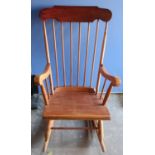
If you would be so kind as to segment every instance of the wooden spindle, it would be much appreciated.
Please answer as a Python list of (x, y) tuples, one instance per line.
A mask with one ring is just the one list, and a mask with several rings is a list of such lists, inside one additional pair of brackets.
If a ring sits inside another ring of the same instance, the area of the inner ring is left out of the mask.
[(55, 59), (56, 65), (56, 76), (57, 82), (57, 86), (59, 86), (59, 82), (58, 69), (58, 64), (57, 51), (57, 47), (56, 38), (55, 29), (55, 25), (54, 18), (52, 23), (53, 27), (52, 25), (53, 34), (54, 46)]
[[(107, 32), (108, 25), (106, 21), (105, 27), (103, 39), (102, 43), (102, 47), (101, 51), (100, 60), (99, 66), (100, 67), (101, 64), (102, 64), (105, 51), (106, 40)], [(99, 67), (98, 69), (98, 74), (96, 88), (96, 93), (98, 93), (98, 91), (100, 83), (100, 73), (99, 69), (100, 69)]]
[(100, 98), (101, 99), (104, 92), (104, 90), (106, 83), (107, 79), (105, 79), (104, 82), (101, 93)]
[[(49, 76), (50, 86), (51, 95), (52, 94), (54, 94), (53, 82), (52, 75), (52, 70)], [(51, 83), (51, 81), (52, 81), (52, 82)]]
[(80, 74), (79, 76), (80, 72), (80, 51), (81, 37), (81, 23), (79, 21), (79, 32), (78, 36), (79, 34), (78, 39), (78, 67), (77, 80), (77, 84), (79, 87), (79, 78)]
[(50, 95), (48, 85), (47, 79), (45, 79), (46, 89), (48, 97), (49, 99), (50, 97)]
[(95, 127), (53, 127), (50, 129), (55, 130), (95, 130), (99, 128)]
[[(49, 48), (47, 36), (46, 25), (45, 21), (43, 21), (43, 29), (44, 37), (45, 45), (46, 57), (47, 63), (51, 64), (50, 63), (50, 61)], [(54, 85), (53, 84), (52, 74), (52, 70), (50, 67), (50, 73), (51, 71), (50, 76), (50, 88), (53, 95), (54, 93), (54, 88), (53, 90)]]
[(111, 82), (108, 88), (104, 98), (103, 101), (102, 105), (105, 105), (110, 95), (110, 93), (112, 89), (112, 84)]
[(101, 75), (99, 71), (98, 70), (97, 80), (96, 89), (96, 93), (97, 95), (100, 83), (100, 77)]
[(97, 20), (96, 27), (95, 40), (94, 45), (94, 49), (93, 58), (92, 67), (91, 74), (90, 85), (92, 88), (92, 80), (94, 68), (95, 59), (96, 55), (96, 51), (97, 41), (98, 35), (98, 31), (99, 23), (98, 25), (99, 21), (100, 20)]
[(106, 43), (107, 33), (108, 25), (106, 21), (105, 26), (104, 35), (102, 44), (102, 48), (101, 51), (102, 49), (100, 59), (100, 64), (102, 64), (105, 52)]
[(72, 86), (72, 22), (70, 22), (70, 86)]
[(44, 35), (45, 47), (46, 51), (45, 49), (46, 53), (46, 57), (47, 63), (50, 63), (49, 48), (47, 36), (46, 25), (45, 21), (43, 21), (43, 29)]
[(85, 62), (84, 75), (84, 81), (83, 85), (86, 86), (86, 71), (88, 58), (88, 49), (89, 43), (90, 29), (90, 23), (88, 22), (87, 34), (87, 38), (86, 49), (86, 53)]
[(48, 105), (49, 103), (47, 95), (46, 90), (43, 84), (42, 83), (41, 88), (43, 95), (45, 105)]
[(65, 87), (66, 85), (66, 78), (65, 65), (64, 51), (64, 33), (63, 24), (61, 21), (61, 33), (62, 47), (62, 57), (63, 71), (64, 85)]

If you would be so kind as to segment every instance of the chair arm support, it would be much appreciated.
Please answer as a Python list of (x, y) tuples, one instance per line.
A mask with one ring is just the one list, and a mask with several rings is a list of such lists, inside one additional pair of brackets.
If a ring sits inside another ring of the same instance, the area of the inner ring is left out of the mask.
[(107, 72), (103, 65), (104, 64), (101, 64), (100, 69), (100, 71), (101, 75), (102, 75), (107, 79), (110, 81), (111, 81), (112, 86), (119, 86), (121, 82), (119, 78), (111, 75)]
[(36, 75), (34, 79), (35, 84), (40, 85), (42, 85), (44, 80), (50, 75), (50, 65), (48, 62), (46, 65), (43, 73), (39, 75)]

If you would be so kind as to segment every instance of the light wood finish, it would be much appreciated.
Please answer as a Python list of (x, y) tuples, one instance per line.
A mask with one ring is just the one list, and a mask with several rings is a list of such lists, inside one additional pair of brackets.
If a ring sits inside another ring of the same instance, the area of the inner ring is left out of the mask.
[(106, 147), (104, 141), (104, 131), (103, 124), (103, 120), (92, 120), (91, 123), (94, 129), (95, 127), (96, 129), (96, 134), (97, 134), (100, 145), (103, 152), (106, 152)]
[(105, 145), (104, 141), (103, 137), (104, 139), (103, 130), (103, 122), (104, 121), (100, 120), (98, 122), (98, 134), (97, 132), (99, 140), (103, 153), (104, 152), (106, 152), (106, 148)]
[(50, 129), (55, 130), (95, 130), (99, 128), (95, 127), (97, 128), (93, 127), (53, 127)]
[(72, 56), (73, 58), (72, 53), (72, 22), (70, 22), (70, 86), (72, 86), (72, 73), (73, 75), (72, 70)]
[[(107, 32), (107, 21), (105, 25), (103, 40), (102, 42), (102, 46), (100, 58), (99, 69), (97, 70), (100, 70), (100, 65), (102, 64), (104, 55), (105, 51), (104, 53), (105, 49), (106, 38)], [(97, 94), (98, 92), (98, 91), (100, 83), (100, 71), (98, 71), (98, 77), (97, 75), (98, 79), (97, 77), (96, 89)]]
[(120, 84), (120, 79), (117, 77), (113, 76), (108, 73), (103, 65), (102, 63), (99, 69), (99, 71), (101, 74), (102, 75), (107, 79), (110, 81), (111, 81), (113, 87), (114, 86), (119, 86)]
[(86, 86), (86, 73), (87, 69), (86, 71), (87, 66), (88, 56), (88, 49), (89, 43), (90, 29), (90, 23), (88, 22), (87, 34), (87, 38), (86, 49), (86, 54), (85, 61), (84, 74), (84, 81), (83, 85)]
[(110, 95), (111, 89), (112, 91), (112, 86), (113, 86), (111, 82), (110, 84), (107, 91), (103, 100), (103, 103), (101, 104), (105, 105)]
[(96, 95), (98, 93), (100, 82), (100, 77), (101, 75), (99, 71), (98, 72), (97, 78), (96, 89)]
[[(47, 36), (46, 25), (45, 21), (43, 21), (43, 30), (44, 36), (45, 46), (45, 50), (47, 63), (51, 64), (50, 63), (50, 58), (49, 49), (48, 40)], [(52, 74), (52, 70), (50, 67), (50, 73), (51, 71), (50, 76), (50, 87), (52, 94), (54, 94), (53, 87), (53, 83)]]
[(39, 85), (43, 85), (43, 81), (47, 78), (48, 78), (48, 77), (50, 74), (50, 69), (51, 67), (49, 63), (46, 64), (46, 65), (43, 73), (39, 75), (35, 76), (34, 81), (35, 83)]
[(45, 105), (48, 105), (49, 103), (49, 102), (46, 90), (45, 89), (44, 85), (39, 86), (41, 87), (42, 92)]
[(54, 88), (52, 75), (52, 71), (51, 69), (51, 74), (49, 76), (50, 85), (50, 89), (52, 96), (54, 93)]
[(63, 24), (61, 21), (61, 32), (62, 46), (62, 57), (63, 71), (64, 85), (65, 87), (66, 85), (66, 77), (65, 66), (65, 62), (64, 49), (64, 33)]
[(113, 86), (119, 86), (120, 84), (120, 79), (117, 77), (110, 75), (106, 70), (103, 65), (102, 63), (99, 68), (99, 73), (107, 79), (105, 80), (109, 80), (110, 82), (110, 84), (108, 88), (106, 93), (105, 94), (105, 98), (104, 96), (103, 103), (101, 104), (105, 105), (109, 97)]
[[(48, 105), (49, 103), (49, 101), (46, 90), (44, 86), (44, 80), (45, 80), (49, 77), (51, 72), (50, 71), (50, 64), (48, 63), (45, 68), (43, 73), (39, 75), (35, 76), (34, 81), (35, 83), (41, 86), (41, 88), (43, 95), (45, 105)], [(48, 88), (48, 85), (46, 82), (47, 86)]]
[(96, 54), (96, 50), (97, 42), (98, 34), (99, 20), (97, 20), (96, 27), (95, 39), (94, 46), (93, 60), (92, 65), (91, 76), (90, 83), (90, 87), (92, 87), (92, 80), (93, 76), (94, 66)]
[(47, 124), (47, 128), (45, 134), (45, 141), (43, 151), (46, 152), (47, 150), (48, 144), (51, 136), (52, 130), (51, 128), (54, 126), (54, 121), (52, 120), (48, 120)]
[(104, 90), (106, 83), (107, 79), (105, 79), (104, 82), (101, 93), (100, 98), (101, 99), (104, 92)]
[(48, 41), (47, 34), (45, 21), (43, 21), (43, 27), (44, 37), (45, 45), (45, 49), (46, 53), (45, 51), (46, 55), (46, 59), (49, 64), (50, 62), (49, 49)]
[(106, 22), (105, 24), (105, 28), (103, 37), (102, 46), (100, 58), (100, 64), (102, 64), (105, 52), (106, 42), (107, 37), (108, 23)]
[(47, 79), (45, 79), (46, 89), (47, 95), (48, 93), (48, 99), (50, 96), (48, 85)]
[(105, 27), (103, 39), (102, 43), (102, 47), (100, 57), (100, 61), (99, 65), (98, 74), (96, 86), (96, 91), (98, 94), (98, 91), (100, 83), (100, 72), (99, 71), (101, 63), (102, 64), (105, 51), (105, 47), (107, 32), (107, 27), (108, 25), (106, 21)]
[(78, 39), (78, 67), (77, 80), (77, 86), (79, 86), (79, 78), (80, 74), (79, 76), (80, 72), (80, 51), (81, 37), (81, 23), (79, 21), (79, 30), (78, 34), (79, 32), (78, 36), (79, 34)]
[(57, 87), (55, 88), (55, 92), (82, 92), (95, 93), (95, 92), (94, 88), (84, 87), (79, 87), (81, 86), (77, 87), (76, 86), (70, 87), (69, 86), (67, 87), (63, 88), (65, 87)]
[(59, 86), (59, 82), (58, 69), (58, 64), (57, 51), (57, 45), (56, 40), (55, 27), (55, 23), (53, 18), (52, 27), (53, 33), (54, 47), (55, 58), (56, 68), (56, 76), (57, 82), (57, 86)]
[[(52, 129), (65, 130), (88, 130), (92, 131), (94, 129), (96, 130), (103, 152), (105, 148), (103, 141), (103, 129), (102, 120), (110, 120), (110, 114), (106, 105), (111, 91), (113, 86), (119, 86), (120, 82), (119, 78), (113, 76), (108, 73), (107, 72), (102, 64), (104, 56), (107, 33), (108, 22), (111, 18), (112, 14), (110, 10), (102, 8), (95, 7), (67, 6), (56, 6), (51, 8), (40, 10), (40, 17), (43, 22), (43, 27), (45, 44), (47, 64), (43, 73), (35, 77), (35, 83), (41, 86), (41, 88), (45, 104), (43, 114), (43, 118), (48, 122), (45, 137), (44, 151), (46, 151), (48, 146), (49, 141)], [(54, 19), (58, 22), (70, 22), (70, 82), (69, 87), (66, 83), (65, 62), (65, 54), (68, 52), (64, 50), (65, 37), (64, 34), (63, 24), (61, 23), (61, 30), (62, 52), (62, 65), (64, 85), (63, 87), (60, 87), (59, 82), (59, 76), (58, 55), (56, 37), (55, 24)], [(56, 75), (57, 85), (53, 88), (52, 72), (50, 62), (49, 49), (48, 44), (48, 40), (45, 22), (49, 19), (53, 19), (52, 28), (53, 32), (54, 48)], [(88, 53), (90, 32), (90, 22), (94, 22), (92, 21), (97, 20), (96, 26), (96, 30), (93, 55), (92, 61), (90, 64), (92, 67), (90, 78), (90, 87), (86, 87), (86, 82), (87, 70), (89, 55)], [(75, 78), (73, 79), (74, 72), (73, 67), (73, 46), (72, 22), (79, 22), (78, 35), (77, 41), (78, 39), (77, 74), (77, 79)], [(87, 22), (88, 24), (87, 36), (86, 45), (86, 55), (85, 59), (84, 66), (80, 66), (80, 53), (81, 43), (81, 22)], [(82, 120), (87, 122), (88, 127), (54, 127), (54, 120)], [(98, 38), (99, 20), (105, 22), (104, 37), (103, 35), (102, 47), (100, 55), (100, 60), (95, 60), (96, 54), (96, 50)], [(99, 64), (97, 82), (95, 88), (92, 87), (92, 83), (94, 68), (95, 61), (99, 61)], [(100, 82), (100, 78), (102, 75), (106, 79), (103, 85), (102, 89), (101, 96), (97, 95)], [(84, 71), (83, 86), (79, 86), (80, 78), (80, 67), (84, 67)], [(50, 87), (53, 93), (46, 92), (44, 84), (45, 83), (48, 89), (48, 83), (46, 80), (50, 77)], [(106, 81), (110, 81), (110, 84), (107, 90), (104, 90)], [(73, 86), (73, 80), (77, 80), (77, 86)], [(103, 92), (105, 92), (104, 98), (101, 100)]]
[(49, 103), (45, 108), (43, 113), (43, 117), (44, 119), (61, 120), (108, 120), (110, 119), (110, 115), (107, 107), (106, 106), (102, 106), (102, 101), (94, 94), (96, 93), (80, 92), (59, 92), (55, 91), (55, 94), (50, 96)]

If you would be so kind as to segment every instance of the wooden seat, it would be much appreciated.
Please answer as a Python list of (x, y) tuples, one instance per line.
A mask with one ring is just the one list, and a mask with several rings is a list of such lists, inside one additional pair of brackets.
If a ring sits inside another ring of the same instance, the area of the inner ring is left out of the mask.
[[(106, 106), (112, 87), (121, 85), (119, 78), (111, 75), (107, 72), (103, 64), (103, 60), (105, 51), (105, 46), (107, 33), (108, 21), (111, 19), (112, 15), (111, 11), (107, 9), (95, 7), (67, 6), (55, 6), (55, 7), (44, 9), (40, 11), (40, 17), (43, 23), (43, 31), (45, 44), (45, 48), (46, 58), (47, 62), (43, 73), (35, 77), (35, 83), (41, 87), (42, 92), (45, 105), (43, 113), (43, 117), (47, 122), (47, 127), (45, 132), (45, 136), (44, 151), (48, 150), (47, 149), (51, 134), (53, 129), (66, 129), (68, 128), (62, 127), (54, 127), (54, 120), (87, 120), (91, 127), (75, 128), (70, 127), (69, 129), (77, 129), (96, 130), (102, 150), (105, 151), (105, 145), (103, 139), (103, 120), (110, 120), (110, 114)], [(86, 41), (86, 48), (84, 61), (83, 66), (81, 64), (81, 53), (80, 49), (81, 45), (81, 30), (82, 28), (81, 23), (88, 23)], [(98, 38), (99, 24), (100, 21), (105, 23), (101, 49), (100, 53), (100, 57), (98, 61), (98, 59), (96, 50)], [(90, 29), (90, 24), (95, 21), (96, 23), (95, 33), (94, 40), (94, 46), (92, 55), (90, 55), (88, 45), (89, 47)], [(78, 36), (77, 40), (78, 44), (77, 55), (75, 56), (75, 52), (73, 49), (73, 22), (78, 24)], [(58, 52), (57, 43), (57, 38), (55, 25), (55, 21), (60, 22), (61, 26), (60, 33), (61, 31), (61, 36), (62, 50)], [(68, 22), (70, 33), (67, 33), (67, 37), (70, 38), (67, 51), (65, 51), (64, 32), (63, 22)], [(53, 41), (53, 57), (54, 61), (50, 61), (49, 43), (51, 39), (47, 39), (52, 35)], [(97, 76), (94, 76), (94, 70), (95, 62), (99, 62), (98, 71)], [(47, 20), (52, 21), (51, 27), (52, 29), (51, 31), (47, 31), (46, 24)], [(101, 76), (104, 80), (101, 93), (102, 94), (98, 94), (100, 83)], [(80, 79), (81, 71), (82, 73), (81, 66), (83, 68), (84, 74), (82, 83), (81, 85)], [(72, 66), (76, 64), (73, 61), (73, 57), (77, 58), (77, 70)], [(88, 64), (91, 69), (90, 75), (88, 78), (87, 72)], [(53, 68), (55, 68), (56, 79), (53, 82)], [(63, 76), (61, 79), (59, 69), (61, 69)], [(66, 75), (66, 70), (71, 72), (69, 76)], [(61, 64), (60, 61), (60, 57), (58, 60), (58, 54), (61, 55)], [(66, 82), (68, 77), (69, 77), (70, 84)], [(69, 61), (69, 66), (66, 66), (66, 61)], [(63, 84), (60, 85), (60, 79), (63, 80)], [(95, 86), (92, 84), (94, 79), (96, 82)], [(89, 81), (89, 87), (87, 83), (86, 85), (87, 78)], [(71, 55), (69, 57), (65, 55), (66, 53)], [(76, 85), (72, 83), (76, 81)], [(69, 58), (66, 60), (65, 58)]]
[(50, 95), (49, 104), (46, 106), (45, 107), (43, 114), (43, 118), (48, 119), (54, 119), (54, 120), (58, 119), (63, 120), (67, 119), (78, 120), (101, 120), (108, 120), (110, 119), (110, 115), (108, 110), (106, 106), (102, 106), (102, 100), (98, 97), (96, 95), (94, 91), (94, 93), (84, 92), (74, 92), (76, 91), (70, 92), (57, 92), (53, 95)]

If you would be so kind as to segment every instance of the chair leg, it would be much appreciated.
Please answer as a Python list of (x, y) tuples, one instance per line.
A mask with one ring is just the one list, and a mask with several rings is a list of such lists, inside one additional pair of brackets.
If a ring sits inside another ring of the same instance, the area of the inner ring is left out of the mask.
[(104, 121), (100, 120), (98, 122), (98, 132), (97, 132), (100, 144), (103, 152), (106, 152), (106, 149), (104, 141), (104, 135), (103, 135), (104, 133), (103, 129), (104, 131), (103, 126), (103, 122)]
[[(88, 123), (88, 127), (92, 128), (93, 127), (92, 124), (92, 120), (89, 120)], [(89, 130), (91, 134), (93, 131), (91, 128), (90, 130)]]
[(48, 120), (47, 127), (45, 135), (45, 141), (43, 151), (46, 152), (47, 150), (48, 145), (50, 138), (52, 130), (51, 127), (53, 127), (54, 123), (54, 120)]

